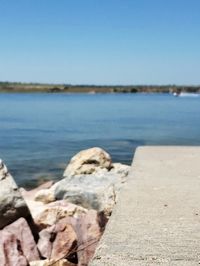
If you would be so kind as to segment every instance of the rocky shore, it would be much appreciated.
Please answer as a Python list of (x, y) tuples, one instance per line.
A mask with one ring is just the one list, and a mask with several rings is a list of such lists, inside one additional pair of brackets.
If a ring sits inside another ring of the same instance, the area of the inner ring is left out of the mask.
[(87, 150), (81, 151), (73, 157), (67, 166), (61, 179), (57, 182), (50, 181), (32, 190), (28, 191), (23, 188), (18, 188), (13, 178), (9, 173), (4, 163), (0, 160), (0, 265), (13, 266), (52, 266), (74, 266), (72, 265), (86, 266), (92, 257), (99, 240), (104, 231), (107, 222), (118, 199), (118, 193), (126, 180), (130, 167), (119, 163), (113, 163), (109, 154), (100, 148), (95, 147)]

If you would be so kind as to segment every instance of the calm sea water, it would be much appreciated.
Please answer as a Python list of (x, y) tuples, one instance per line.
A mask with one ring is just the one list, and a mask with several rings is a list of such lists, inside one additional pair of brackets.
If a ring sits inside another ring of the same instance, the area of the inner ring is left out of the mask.
[(111, 154), (113, 161), (117, 161), (130, 164), (132, 160), (135, 148), (139, 145), (200, 145), (200, 97), (194, 98), (186, 98), (176, 97), (166, 94), (101, 94), (95, 95), (81, 94), (8, 94), (0, 94), (0, 156), (6, 163), (19, 185), (32, 186), (41, 181), (51, 179), (57, 179), (61, 177), (66, 164), (72, 156), (80, 150), (95, 146), (99, 146), (105, 149)]

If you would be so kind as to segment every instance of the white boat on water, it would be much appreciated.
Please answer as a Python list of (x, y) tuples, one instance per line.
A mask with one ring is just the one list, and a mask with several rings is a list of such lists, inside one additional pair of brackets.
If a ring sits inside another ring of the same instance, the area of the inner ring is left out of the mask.
[(178, 93), (174, 92), (173, 95), (173, 96), (178, 97), (200, 97), (200, 93), (194, 93), (184, 92)]

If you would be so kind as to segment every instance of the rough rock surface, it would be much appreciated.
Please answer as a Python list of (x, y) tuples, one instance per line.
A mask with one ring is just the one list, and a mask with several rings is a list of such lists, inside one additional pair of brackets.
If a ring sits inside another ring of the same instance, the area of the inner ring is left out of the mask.
[(13, 223), (7, 226), (2, 230), (0, 232), (0, 265), (13, 266), (18, 265), (22, 266), (26, 266), (28, 265), (30, 261), (37, 260), (40, 258), (39, 255), (35, 242), (30, 229), (25, 219), (21, 218), (19, 219)]
[(90, 174), (94, 173), (97, 169), (102, 168), (110, 169), (112, 167), (112, 163), (110, 155), (102, 149), (97, 147), (94, 147), (80, 152), (73, 157), (72, 158), (70, 162), (64, 172), (64, 177), (77, 175), (86, 174)]
[(122, 185), (126, 180), (130, 167), (125, 165), (119, 164), (112, 164), (113, 168), (109, 171), (106, 169), (99, 169), (93, 174), (69, 176), (54, 184), (50, 189), (54, 194), (56, 199), (65, 199), (70, 202), (79, 205), (83, 206), (84, 208), (93, 209), (100, 211), (104, 211), (108, 215), (110, 214), (115, 204), (117, 199), (118, 193)]
[(27, 266), (28, 264), (28, 262), (21, 252), (18, 247), (18, 240), (16, 236), (6, 231), (1, 231), (0, 234), (0, 265), (12, 266), (16, 266), (18, 265), (23, 266)]
[(39, 234), (40, 237), (37, 245), (41, 255), (44, 258), (50, 259), (54, 259), (67, 258), (67, 256), (72, 250), (76, 249), (77, 245), (77, 237), (75, 232), (73, 228), (68, 222), (68, 220), (63, 219), (59, 221), (59, 222), (52, 226), (48, 228), (42, 230)]
[(28, 208), (15, 182), (10, 174), (7, 169), (7, 168), (4, 163), (0, 159), (0, 229), (16, 220), (20, 217), (29, 217), (30, 213)]
[(43, 206), (40, 210), (40, 211), (34, 218), (35, 223), (37, 224), (38, 228), (43, 229), (49, 226), (53, 225), (58, 221), (63, 218), (70, 217), (77, 217), (81, 214), (85, 214), (88, 210), (80, 206), (67, 202), (64, 200), (58, 200), (60, 201), (55, 201), (55, 202), (44, 205)]

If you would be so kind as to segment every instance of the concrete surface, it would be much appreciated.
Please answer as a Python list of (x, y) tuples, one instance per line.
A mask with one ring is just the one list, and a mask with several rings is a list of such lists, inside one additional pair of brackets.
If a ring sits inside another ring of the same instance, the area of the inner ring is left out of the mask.
[(107, 227), (94, 256), (91, 266), (109, 265), (122, 266), (158, 265), (183, 266), (191, 266), (200, 264), (200, 147), (141, 147), (137, 149), (128, 181), (121, 192), (120, 199), (116, 205)]

